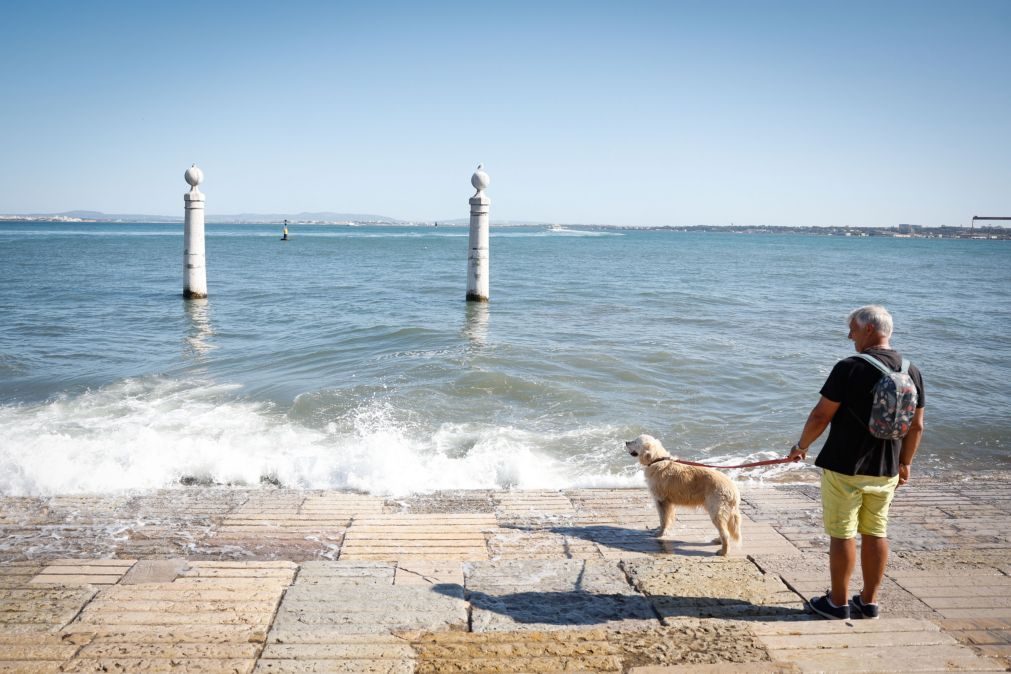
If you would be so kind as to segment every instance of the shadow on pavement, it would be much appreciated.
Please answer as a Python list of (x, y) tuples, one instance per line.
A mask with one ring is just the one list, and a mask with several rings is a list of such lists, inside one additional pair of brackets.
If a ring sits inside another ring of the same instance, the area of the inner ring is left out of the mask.
[(596, 593), (579, 590), (567, 591), (525, 591), (496, 594), (466, 589), (455, 583), (432, 585), (433, 591), (452, 597), (459, 597), (461, 592), (474, 611), (486, 611), (506, 617), (514, 622), (522, 624), (565, 625), (574, 626), (603, 625), (614, 622), (671, 618), (711, 618), (778, 620), (811, 619), (803, 610), (774, 606), (763, 606), (732, 598), (647, 596), (636, 593)]

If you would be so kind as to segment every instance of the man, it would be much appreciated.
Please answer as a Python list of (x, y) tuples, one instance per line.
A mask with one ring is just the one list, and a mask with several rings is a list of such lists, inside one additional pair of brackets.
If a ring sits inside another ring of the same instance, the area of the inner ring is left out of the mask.
[[(830, 539), (829, 557), (831, 589), (825, 596), (813, 598), (808, 603), (817, 614), (829, 619), (878, 618), (878, 593), (888, 559), (888, 545), (886, 534), (888, 510), (896, 487), (909, 482), (911, 465), (923, 432), (924, 389), (920, 372), (910, 365), (908, 373), (916, 388), (917, 402), (908, 430), (901, 439), (880, 439), (871, 434), (868, 423), (874, 401), (872, 391), (884, 375), (876, 366), (858, 355), (837, 362), (820, 392), (821, 397), (807, 419), (800, 438), (788, 455), (795, 460), (805, 460), (810, 445), (831, 425), (829, 435), (814, 465), (823, 468), (821, 486), (824, 525)], [(848, 317), (849, 335), (858, 353), (869, 355), (895, 372), (901, 368), (902, 358), (889, 344), (893, 323), (890, 313), (882, 306), (870, 305), (854, 310)], [(861, 533), (860, 559), (864, 585), (861, 591), (848, 600), (849, 581), (856, 564), (856, 533)]]

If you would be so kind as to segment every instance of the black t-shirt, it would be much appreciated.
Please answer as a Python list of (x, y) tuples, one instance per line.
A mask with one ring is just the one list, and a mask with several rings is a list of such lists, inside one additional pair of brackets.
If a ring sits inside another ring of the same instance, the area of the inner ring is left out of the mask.
[[(831, 422), (829, 436), (815, 462), (816, 466), (847, 475), (897, 476), (902, 439), (892, 440), (874, 438), (867, 429), (872, 403), (872, 390), (882, 376), (881, 372), (871, 364), (856, 355), (837, 362), (820, 392), (823, 397), (841, 404)], [(892, 349), (870, 348), (864, 351), (895, 371), (900, 370), (902, 356)], [(917, 408), (924, 408), (925, 398), (921, 374), (913, 364), (908, 371), (916, 387), (918, 395)]]

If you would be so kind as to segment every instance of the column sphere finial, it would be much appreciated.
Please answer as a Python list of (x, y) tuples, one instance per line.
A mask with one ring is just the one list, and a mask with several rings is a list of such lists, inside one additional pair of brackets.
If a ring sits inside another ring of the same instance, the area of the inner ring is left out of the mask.
[(185, 179), (188, 184), (194, 188), (202, 182), (203, 178), (203, 173), (194, 163), (185, 173)]
[(483, 164), (479, 164), (471, 179), (472, 186), (480, 193), (490, 185), (490, 178), (487, 173), (483, 169)]

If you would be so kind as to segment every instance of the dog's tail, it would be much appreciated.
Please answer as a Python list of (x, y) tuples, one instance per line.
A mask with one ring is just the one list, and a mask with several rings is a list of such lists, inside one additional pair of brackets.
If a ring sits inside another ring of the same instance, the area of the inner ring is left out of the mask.
[(735, 508), (730, 514), (728, 518), (728, 526), (729, 532), (734, 541), (736, 541), (739, 545), (742, 541), (741, 524), (741, 517), (739, 511)]

